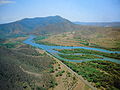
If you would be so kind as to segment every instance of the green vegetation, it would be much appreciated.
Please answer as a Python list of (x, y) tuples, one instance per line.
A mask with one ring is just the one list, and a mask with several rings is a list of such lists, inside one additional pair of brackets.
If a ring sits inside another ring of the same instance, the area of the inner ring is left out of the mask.
[(50, 65), (49, 73), (50, 71), (50, 73), (54, 73), (54, 69), (52, 65)]
[(63, 70), (64, 71), (60, 71), (56, 73), (56, 77), (61, 76), (62, 76), (65, 71)]
[[(8, 48), (14, 48), (18, 46), (18, 45), (22, 45), (23, 44), (23, 40), (25, 39), (19, 39), (13, 40), (16, 38), (12, 39), (14, 38), (10, 39), (12, 38), (8, 39), (2, 39), (1, 38), (0, 43), (1, 41), (0, 46)], [(16, 35), (16, 37), (21, 37), (18, 35)], [(25, 37), (25, 35), (21, 36), (24, 37)]]
[(83, 39), (79, 37), (74, 37), (75, 41), (81, 41), (77, 43), (79, 43), (82, 44), (86, 46), (90, 46), (90, 43), (86, 40)]
[(14, 48), (18, 45), (22, 43), (18, 41), (15, 42), (5, 43), (0, 43), (0, 46), (3, 46), (7, 48)]
[(60, 65), (58, 68), (59, 69), (61, 69)]
[[(76, 31), (73, 35), (74, 35), (73, 39), (76, 41), (81, 41), (76, 43), (79, 43), (84, 45), (86, 46), (100, 48), (109, 50), (113, 50), (117, 51), (120, 50), (120, 46), (119, 41), (120, 43), (120, 36), (119, 38), (120, 33), (120, 31), (119, 33), (120, 28), (112, 28), (108, 27), (110, 28), (104, 27), (92, 27), (86, 26), (88, 27), (83, 27), (82, 29), (82, 26), (80, 31)], [(88, 45), (85, 45), (86, 44), (88, 43)], [(84, 42), (85, 41), (87, 42)]]
[(50, 43), (54, 43), (58, 45), (65, 46), (84, 46), (91, 47), (100, 48), (113, 51), (120, 51), (120, 36), (119, 38), (120, 34), (120, 28), (115, 28), (105, 27), (101, 27), (85, 26), (80, 26), (79, 29), (75, 30), (74, 28), (74, 31), (62, 33), (57, 35), (50, 35), (52, 36), (43, 41), (46, 41)]
[(99, 55), (107, 57), (112, 58), (120, 59), (120, 54), (116, 53), (108, 53), (97, 51), (92, 50), (80, 49), (61, 49), (63, 50), (59, 49), (54, 49), (62, 53), (68, 54), (81, 53), (88, 54), (92, 54)]
[(38, 36), (33, 40), (35, 41), (42, 40), (48, 38), (48, 36)]
[(119, 90), (120, 88), (120, 65), (118, 64), (106, 61), (92, 61), (80, 63), (75, 63), (63, 61), (63, 63), (64, 63), (74, 71), (78, 73), (80, 75), (81, 75), (90, 82), (96, 83), (95, 84), (95, 86), (99, 88), (102, 88), (103, 87), (109, 90)]
[(73, 60), (77, 60), (90, 59), (101, 58), (93, 55), (67, 55), (59, 54), (60, 57), (67, 59)]
[[(47, 89), (55, 86), (56, 85), (57, 85), (54, 78), (49, 71), (53, 66), (52, 67), (53, 62), (52, 58), (51, 58), (45, 54), (41, 57), (37, 57), (39, 53), (35, 52), (35, 48), (31, 47), (28, 45), (22, 45), (22, 46), (16, 49), (16, 48), (13, 49), (0, 46), (0, 83), (0, 90), (47, 90)], [(39, 78), (37, 75), (28, 74), (27, 71), (32, 73), (41, 75), (40, 76)], [(23, 71), (24, 68), (25, 71)], [(39, 84), (39, 85), (37, 84), (38, 82)], [(53, 82), (50, 82), (51, 81)]]
[(89, 43), (89, 47), (99, 48), (108, 50), (113, 51), (120, 51), (120, 47), (119, 49), (120, 45), (119, 43), (120, 41), (116, 41), (114, 48), (111, 48), (103, 47), (99, 45), (93, 43)]
[(38, 36), (34, 39), (35, 43), (47, 45), (52, 46), (58, 46), (55, 44), (43, 41), (40, 41), (47, 38), (48, 38), (48, 36)]
[(16, 50), (16, 52), (27, 55), (38, 56), (44, 56), (46, 54), (42, 54), (35, 50), (35, 47), (28, 45), (24, 45), (19, 48), (21, 49)]
[(2, 35), (1, 33), (0, 38), (3, 39), (13, 38), (22, 37), (26, 37), (28, 35), (22, 34), (18, 34), (6, 35)]
[[(106, 48), (101, 46), (94, 43), (90, 43), (89, 40), (85, 40), (85, 39), (78, 37), (73, 38), (76, 40), (74, 41), (81, 41), (76, 43), (78, 43), (82, 44), (82, 45), (91, 47), (104, 49), (113, 51), (117, 51), (120, 50), (120, 48)], [(118, 46), (117, 45), (117, 47), (118, 47)]]
[(66, 76), (69, 77), (71, 76), (71, 73), (69, 72), (67, 72)]
[(55, 81), (50, 81), (50, 88), (53, 88), (58, 85)]

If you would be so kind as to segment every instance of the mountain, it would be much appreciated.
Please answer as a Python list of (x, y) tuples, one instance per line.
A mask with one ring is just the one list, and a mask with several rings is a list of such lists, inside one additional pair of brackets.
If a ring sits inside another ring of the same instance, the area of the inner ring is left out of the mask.
[(15, 37), (20, 35), (31, 34), (56, 34), (65, 32), (76, 31), (83, 30), (81, 31), (90, 30), (92, 28), (98, 29), (101, 27), (97, 27), (95, 26), (110, 27), (120, 27), (120, 22), (112, 23), (113, 22), (109, 23), (103, 23), (105, 22), (101, 23), (83, 22), (72, 22), (66, 19), (59, 16), (51, 16), (47, 17), (41, 17), (31, 18), (27, 18), (17, 21), (10, 23), (4, 24), (0, 24), (0, 39), (10, 38), (11, 37)]
[(88, 26), (94, 26), (107, 27), (120, 27), (120, 22), (72, 22), (75, 24)]
[(10, 36), (25, 34), (29, 34), (33, 33), (40, 34), (44, 34), (55, 33), (59, 33), (73, 30), (74, 26), (74, 24), (68, 20), (63, 18), (59, 16), (51, 16), (47, 17), (41, 17), (31, 18), (27, 18), (14, 22), (5, 24), (1, 24), (0, 27), (0, 36), (1, 34), (0, 38), (2, 38)]

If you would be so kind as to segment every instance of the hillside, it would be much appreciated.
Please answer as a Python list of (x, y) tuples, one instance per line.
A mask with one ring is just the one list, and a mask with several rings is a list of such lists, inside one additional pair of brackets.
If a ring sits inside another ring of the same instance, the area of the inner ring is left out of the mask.
[[(51, 81), (55, 82), (54, 81), (53, 77), (51, 76), (49, 72), (45, 72), (45, 71), (49, 71), (50, 67), (52, 64), (52, 59), (46, 55), (44, 55), (41, 57), (39, 53), (35, 51), (35, 49), (34, 48), (27, 45), (24, 45), (18, 49), (14, 48), (14, 50), (12, 49), (7, 48), (3, 47), (0, 46), (0, 73), (0, 90), (23, 90), (40, 89), (44, 90), (44, 88), (46, 89), (51, 87), (52, 84), (49, 82)], [(47, 80), (46, 78), (47, 76)]]
[(120, 27), (120, 22), (72, 22), (75, 24), (87, 26), (93, 26), (106, 27)]
[(1, 36), (0, 37), (3, 38), (10, 36), (20, 35), (25, 34), (37, 33), (38, 34), (48, 34), (55, 33), (59, 33), (67, 31), (69, 31), (73, 30), (74, 26), (74, 24), (68, 20), (63, 18), (59, 16), (51, 16), (47, 17), (43, 17), (31, 18), (27, 18), (14, 22), (5, 24), (1, 24), (0, 27), (0, 32)]
[(83, 82), (70, 70), (63, 64), (57, 59), (52, 56), (39, 48), (36, 48), (29, 45), (24, 44), (21, 42), (27, 38), (28, 37), (19, 37), (17, 38), (12, 38), (8, 40), (7, 40), (0, 44), (0, 90), (67, 90), (72, 88), (73, 90), (77, 90), (77, 88), (81, 88), (79, 89), (84, 90), (88, 89), (91, 90), (90, 87)]
[(78, 30), (79, 31), (68, 32), (52, 36), (48, 38), (41, 41), (36, 41), (39, 43), (48, 43), (54, 45), (70, 46), (85, 46), (94, 47), (107, 49), (112, 50), (120, 50), (120, 28), (116, 28), (104, 27), (96, 27), (90, 26), (92, 27), (88, 26), (77, 26)]
[(101, 27), (95, 27), (97, 26), (110, 27), (114, 26), (112, 27), (119, 27), (120, 25), (120, 23), (119, 22), (107, 23), (84, 23), (80, 22), (82, 23), (77, 22), (77, 24), (75, 24), (72, 22), (66, 19), (59, 16), (50, 16), (48, 17), (41, 17), (31, 18), (27, 18), (14, 22), (5, 24), (1, 24), (0, 27), (0, 35), (1, 35), (0, 37), (1, 39), (6, 38), (21, 36), (28, 34), (38, 34), (36, 35), (41, 34), (43, 35), (48, 34), (57, 34), (65, 32), (77, 31), (90, 30), (87, 32), (91, 31), (92, 28), (94, 32), (96, 30), (94, 29), (100, 30), (100, 32), (105, 31), (101, 30)]

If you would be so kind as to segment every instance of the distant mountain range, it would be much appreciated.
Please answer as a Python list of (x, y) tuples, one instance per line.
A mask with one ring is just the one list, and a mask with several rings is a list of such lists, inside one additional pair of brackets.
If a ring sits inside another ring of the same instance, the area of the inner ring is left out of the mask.
[(111, 26), (120, 26), (120, 23), (90, 23), (74, 22), (74, 23), (66, 19), (59, 16), (50, 16), (48, 17), (42, 17), (30, 18), (26, 18), (15, 22), (4, 24), (0, 24), (0, 38), (12, 37), (17, 35), (30, 34), (56, 34), (66, 32), (72, 31), (89, 29), (89, 27), (83, 26), (81, 25), (96, 26), (102, 26), (106, 27)]
[(107, 27), (120, 27), (120, 22), (74, 22), (72, 23), (77, 24), (87, 26), (94, 26)]

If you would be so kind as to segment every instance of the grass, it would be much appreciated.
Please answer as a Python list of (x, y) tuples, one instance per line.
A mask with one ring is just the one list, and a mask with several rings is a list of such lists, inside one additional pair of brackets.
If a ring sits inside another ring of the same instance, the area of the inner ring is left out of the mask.
[(77, 60), (90, 59), (101, 58), (93, 55), (67, 55), (59, 54), (60, 57), (67, 59), (73, 60)]
[(63, 61), (63, 63), (64, 63), (74, 71), (78, 73), (80, 75), (81, 75), (90, 82), (94, 83), (97, 88), (101, 88), (103, 87), (110, 90), (119, 90), (120, 88), (120, 65), (118, 64), (106, 61), (92, 61), (80, 63), (74, 63)]
[(62, 53), (68, 54), (81, 53), (88, 54), (92, 54), (99, 55), (111, 58), (120, 59), (120, 54), (116, 53), (108, 53), (97, 51), (92, 50), (80, 49), (54, 49)]

